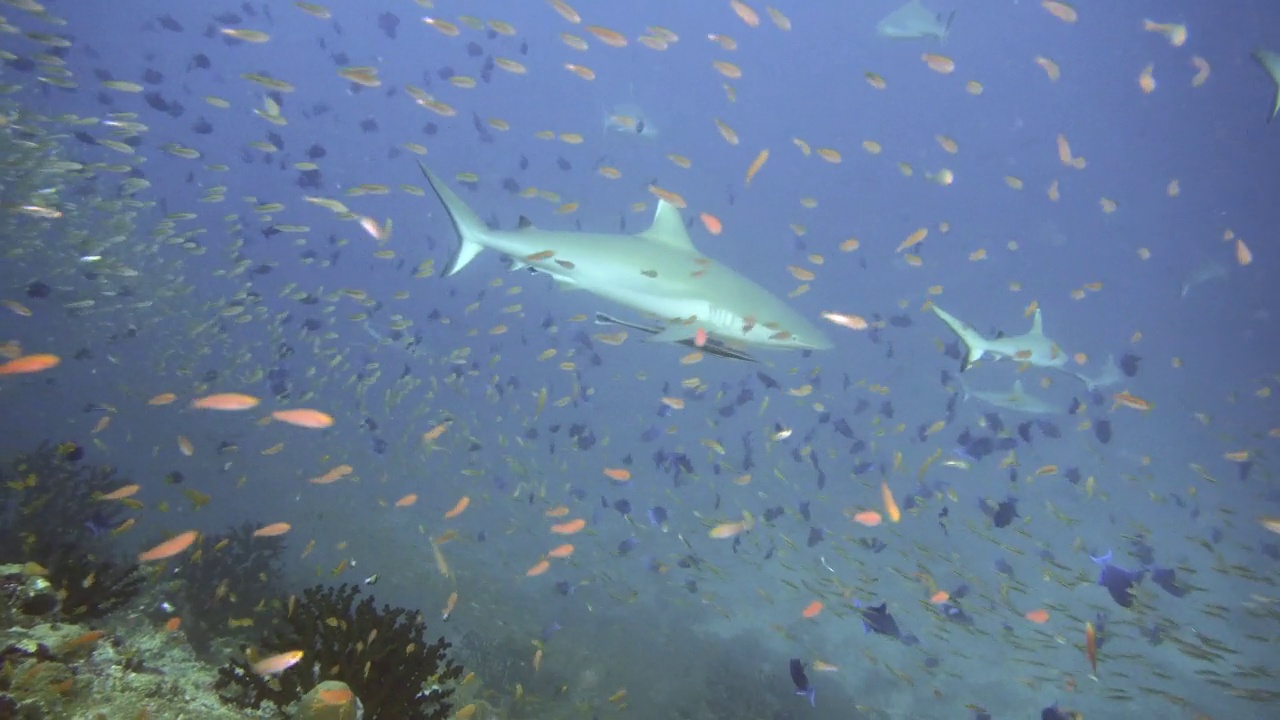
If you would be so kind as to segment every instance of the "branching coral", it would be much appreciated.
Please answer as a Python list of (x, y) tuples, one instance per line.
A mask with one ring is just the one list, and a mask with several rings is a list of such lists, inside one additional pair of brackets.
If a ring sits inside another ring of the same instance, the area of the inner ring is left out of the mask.
[(98, 498), (128, 482), (117, 477), (113, 468), (78, 464), (78, 446), (43, 443), (33, 452), (17, 456), (7, 468), (0, 468), (0, 562), (34, 562), (48, 569), (48, 579), (61, 597), (61, 614), (74, 617), (101, 617), (117, 609), (136, 596), (143, 581), (134, 564), (118, 562), (110, 556), (109, 530), (118, 526), (126, 505), (101, 502)]
[(379, 611), (372, 596), (356, 602), (360, 588), (344, 584), (337, 589), (318, 586), (308, 589), (301, 600), (290, 599), (284, 617), (278, 618), (260, 645), (263, 657), (302, 649), (303, 659), (271, 679), (256, 674), (249, 659), (237, 658), (219, 670), (216, 686), (227, 700), (243, 707), (259, 708), (266, 701), (283, 708), (299, 699), (319, 682), (332, 679), (345, 682), (362, 702), (367, 720), (443, 720), (451, 711), (452, 684), (461, 676), (463, 668), (445, 655), (451, 645), (442, 637), (429, 645), (424, 638), (425, 624), (421, 614), (385, 605)]
[(245, 523), (222, 534), (202, 537), (188, 562), (182, 564), (173, 577), (180, 582), (174, 600), (183, 619), (183, 627), (189, 641), (197, 652), (206, 652), (213, 640), (225, 637), (229, 628), (249, 630), (256, 621), (255, 617), (268, 602), (282, 594), (277, 580), (283, 575), (281, 560), (284, 544), (280, 537), (253, 537), (254, 525)]

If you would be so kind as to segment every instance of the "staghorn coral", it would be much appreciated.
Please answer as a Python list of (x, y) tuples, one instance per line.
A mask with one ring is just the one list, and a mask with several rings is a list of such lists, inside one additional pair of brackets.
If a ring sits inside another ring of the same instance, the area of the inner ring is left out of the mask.
[(421, 615), (386, 605), (379, 611), (372, 596), (356, 602), (360, 588), (344, 584), (336, 589), (317, 585), (305, 591), (302, 600), (290, 599), (284, 617), (278, 618), (260, 645), (261, 657), (302, 649), (303, 657), (292, 667), (269, 679), (254, 672), (250, 660), (236, 657), (220, 669), (215, 686), (228, 702), (257, 709), (266, 701), (284, 709), (325, 679), (345, 682), (362, 702), (367, 720), (442, 720), (450, 714), (453, 689), (450, 685), (462, 675), (462, 667), (445, 655), (451, 645), (442, 637), (429, 645), (424, 639), (425, 624)]
[(256, 616), (269, 602), (284, 594), (278, 580), (283, 574), (282, 563), (283, 539), (279, 537), (253, 537), (254, 526), (248, 522), (220, 534), (201, 537), (191, 559), (177, 568), (172, 577), (178, 582), (173, 599), (178, 614), (183, 617), (183, 630), (196, 653), (207, 653), (214, 641), (226, 638), (229, 633), (247, 641)]
[(31, 452), (19, 455), (6, 467), (0, 467), (0, 562), (34, 562), (47, 569), (47, 578), (59, 595), (62, 616), (100, 618), (121, 607), (136, 596), (144, 579), (134, 563), (120, 562), (111, 556), (110, 530), (119, 526), (126, 504), (99, 502), (98, 497), (127, 483), (110, 467), (78, 464), (82, 451), (73, 442), (55, 446), (45, 441)]

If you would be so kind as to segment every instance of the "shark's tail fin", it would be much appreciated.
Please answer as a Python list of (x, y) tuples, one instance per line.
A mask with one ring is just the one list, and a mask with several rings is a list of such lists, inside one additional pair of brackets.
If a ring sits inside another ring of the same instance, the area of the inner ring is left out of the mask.
[(1273, 107), (1267, 119), (1268, 123), (1274, 121), (1280, 111), (1280, 54), (1275, 53), (1260, 49), (1256, 49), (1253, 53), (1253, 57), (1258, 61), (1271, 77), (1276, 87), (1274, 98)]
[(974, 331), (968, 335), (962, 335), (961, 338), (965, 346), (966, 354), (961, 367), (962, 372), (967, 370), (973, 365), (980, 360), (985, 352), (985, 340)]
[(933, 311), (959, 338), (964, 345), (966, 354), (961, 366), (961, 372), (965, 371), (980, 359), (986, 351), (988, 342), (979, 333), (970, 326), (934, 305), (930, 305)]
[(453, 275), (467, 265), (484, 247), (482, 240), (489, 228), (451, 188), (419, 162), (420, 168), (428, 183), (446, 209), (460, 241), (458, 251), (444, 271), (445, 276)]

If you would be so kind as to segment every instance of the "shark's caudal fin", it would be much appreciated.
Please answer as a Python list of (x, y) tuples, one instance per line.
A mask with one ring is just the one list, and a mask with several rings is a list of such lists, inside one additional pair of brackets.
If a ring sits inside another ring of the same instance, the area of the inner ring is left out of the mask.
[(965, 371), (982, 357), (987, 347), (987, 341), (975, 329), (934, 305), (930, 307), (938, 317), (960, 338), (966, 349), (966, 356), (962, 362), (961, 371)]
[(1261, 49), (1257, 49), (1252, 53), (1254, 57), (1270, 75), (1276, 87), (1275, 97), (1272, 110), (1266, 122), (1271, 123), (1280, 111), (1280, 54), (1275, 53)]
[(451, 188), (419, 162), (419, 166), (428, 183), (444, 206), (459, 238), (460, 245), (457, 253), (443, 272), (445, 276), (453, 275), (467, 265), (485, 247), (478, 240), (488, 231), (488, 227)]

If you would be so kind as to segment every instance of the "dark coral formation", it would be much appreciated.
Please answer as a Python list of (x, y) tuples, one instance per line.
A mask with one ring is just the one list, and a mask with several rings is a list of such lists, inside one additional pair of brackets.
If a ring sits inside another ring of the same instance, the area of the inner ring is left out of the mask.
[(97, 498), (128, 483), (110, 467), (79, 464), (83, 451), (73, 443), (54, 446), (46, 442), (30, 453), (19, 455), (6, 467), (0, 468), (0, 562), (34, 562), (47, 569), (47, 578), (60, 596), (60, 614), (70, 618), (100, 618), (118, 609), (136, 596), (144, 579), (134, 564), (114, 557), (109, 540), (112, 530), (120, 526), (127, 504), (102, 502)]
[(266, 701), (284, 709), (323, 680), (345, 681), (362, 701), (366, 720), (443, 720), (452, 710), (453, 683), (461, 676), (463, 668), (445, 655), (451, 645), (442, 637), (432, 644), (424, 640), (425, 623), (421, 614), (385, 605), (379, 611), (372, 596), (356, 601), (360, 588), (345, 584), (336, 589), (317, 585), (305, 591), (302, 600), (292, 599), (258, 646), (260, 658), (297, 650), (305, 652), (300, 662), (270, 679), (254, 673), (250, 660), (237, 658), (220, 669), (216, 687), (230, 703), (257, 709)]
[(172, 576), (178, 582), (173, 600), (188, 640), (197, 653), (209, 652), (212, 641), (243, 634), (242, 640), (248, 641), (259, 616), (269, 603), (284, 593), (277, 580), (283, 576), (282, 563), (283, 539), (279, 537), (253, 537), (254, 526), (248, 522), (220, 534), (201, 537), (188, 562), (183, 563)]

